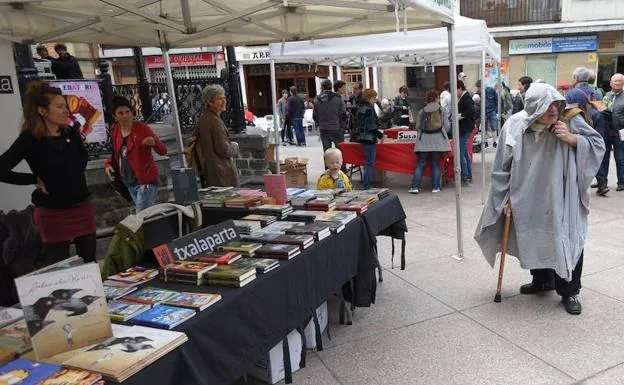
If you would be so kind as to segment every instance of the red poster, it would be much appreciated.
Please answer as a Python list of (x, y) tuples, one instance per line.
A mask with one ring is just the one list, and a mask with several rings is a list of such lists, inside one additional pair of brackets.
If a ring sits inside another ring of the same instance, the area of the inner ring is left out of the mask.
[[(170, 55), (170, 63), (172, 67), (195, 66), (215, 65), (215, 59), (213, 53), (198, 53), (196, 54), (190, 54)], [(150, 56), (146, 57), (147, 68), (161, 68), (164, 66), (163, 63), (162, 56)]]

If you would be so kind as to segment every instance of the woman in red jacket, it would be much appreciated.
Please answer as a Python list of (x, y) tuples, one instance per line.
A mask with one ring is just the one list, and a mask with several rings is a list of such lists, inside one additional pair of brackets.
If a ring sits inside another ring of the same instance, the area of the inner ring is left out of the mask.
[(166, 147), (146, 124), (133, 120), (130, 101), (123, 97), (116, 97), (113, 102), (113, 114), (116, 120), (111, 129), (111, 136), (113, 151), (111, 158), (106, 161), (105, 168), (108, 175), (112, 177), (115, 168), (119, 170), (121, 179), (127, 187), (134, 202), (137, 213), (155, 204), (157, 193), (157, 182), (159, 175), (159, 170), (152, 156), (152, 148), (160, 155), (166, 155), (167, 151)]

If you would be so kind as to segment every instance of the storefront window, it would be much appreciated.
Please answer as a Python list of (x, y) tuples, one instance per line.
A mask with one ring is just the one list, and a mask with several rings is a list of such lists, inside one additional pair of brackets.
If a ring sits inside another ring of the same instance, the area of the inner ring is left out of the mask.
[(352, 95), (353, 85), (356, 82), (362, 82), (362, 73), (360, 72), (353, 72), (351, 73), (344, 73), (345, 83), (346, 81), (347, 87), (347, 91), (349, 95)]
[(540, 79), (549, 84), (554, 86), (556, 85), (557, 73), (556, 69), (557, 65), (557, 60), (556, 56), (536, 56), (532, 55), (527, 57), (527, 76), (532, 77), (534, 81)]

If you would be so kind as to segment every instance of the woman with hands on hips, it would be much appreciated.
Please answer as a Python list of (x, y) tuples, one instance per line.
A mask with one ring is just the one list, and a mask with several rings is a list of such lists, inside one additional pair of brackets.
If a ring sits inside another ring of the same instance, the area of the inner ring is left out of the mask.
[[(35, 206), (33, 219), (44, 245), (44, 256), (43, 265), (48, 265), (69, 257), (71, 242), (75, 243), (77, 254), (87, 262), (95, 261), (96, 245), (96, 233), (95, 210), (86, 181), (85, 171), (88, 160), (88, 154), (78, 130), (67, 127), (69, 112), (66, 101), (59, 88), (50, 86), (47, 81), (32, 81), (27, 85), (24, 107), (24, 117), (21, 127), (21, 134), (4, 154), (0, 155), (0, 182), (18, 185), (37, 185), (32, 195), (32, 202)], [(30, 167), (31, 173), (14, 172), (13, 170), (24, 159)]]
[(157, 196), (157, 183), (159, 175), (158, 167), (152, 156), (152, 150), (163, 156), (167, 154), (167, 148), (154, 133), (148, 125), (134, 120), (130, 103), (125, 97), (116, 97), (113, 101), (113, 114), (116, 120), (111, 129), (111, 138), (113, 150), (111, 156), (105, 163), (105, 170), (112, 179), (114, 173), (119, 172), (119, 176), (128, 189), (135, 205), (137, 213), (155, 204)]

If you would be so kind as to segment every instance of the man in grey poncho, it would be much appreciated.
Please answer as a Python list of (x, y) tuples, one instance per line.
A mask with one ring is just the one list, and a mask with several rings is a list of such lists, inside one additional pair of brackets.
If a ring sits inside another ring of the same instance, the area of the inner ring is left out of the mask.
[(582, 309), (578, 296), (581, 286), (580, 282), (589, 208), (589, 186), (601, 163), (605, 148), (601, 135), (590, 127), (579, 114), (564, 122), (565, 99), (550, 84), (534, 84), (527, 90), (524, 110), (514, 115), (507, 121), (502, 130), (492, 172), (490, 194), (475, 233), (475, 237), (489, 263), (494, 266), (497, 252), (501, 249), (504, 219), (503, 213), (506, 202), (511, 202), (513, 217), (509, 238), (508, 253), (518, 258), (522, 267), (530, 270), (534, 280), (520, 288), (521, 294), (531, 294), (556, 289), (569, 314), (580, 314)]

